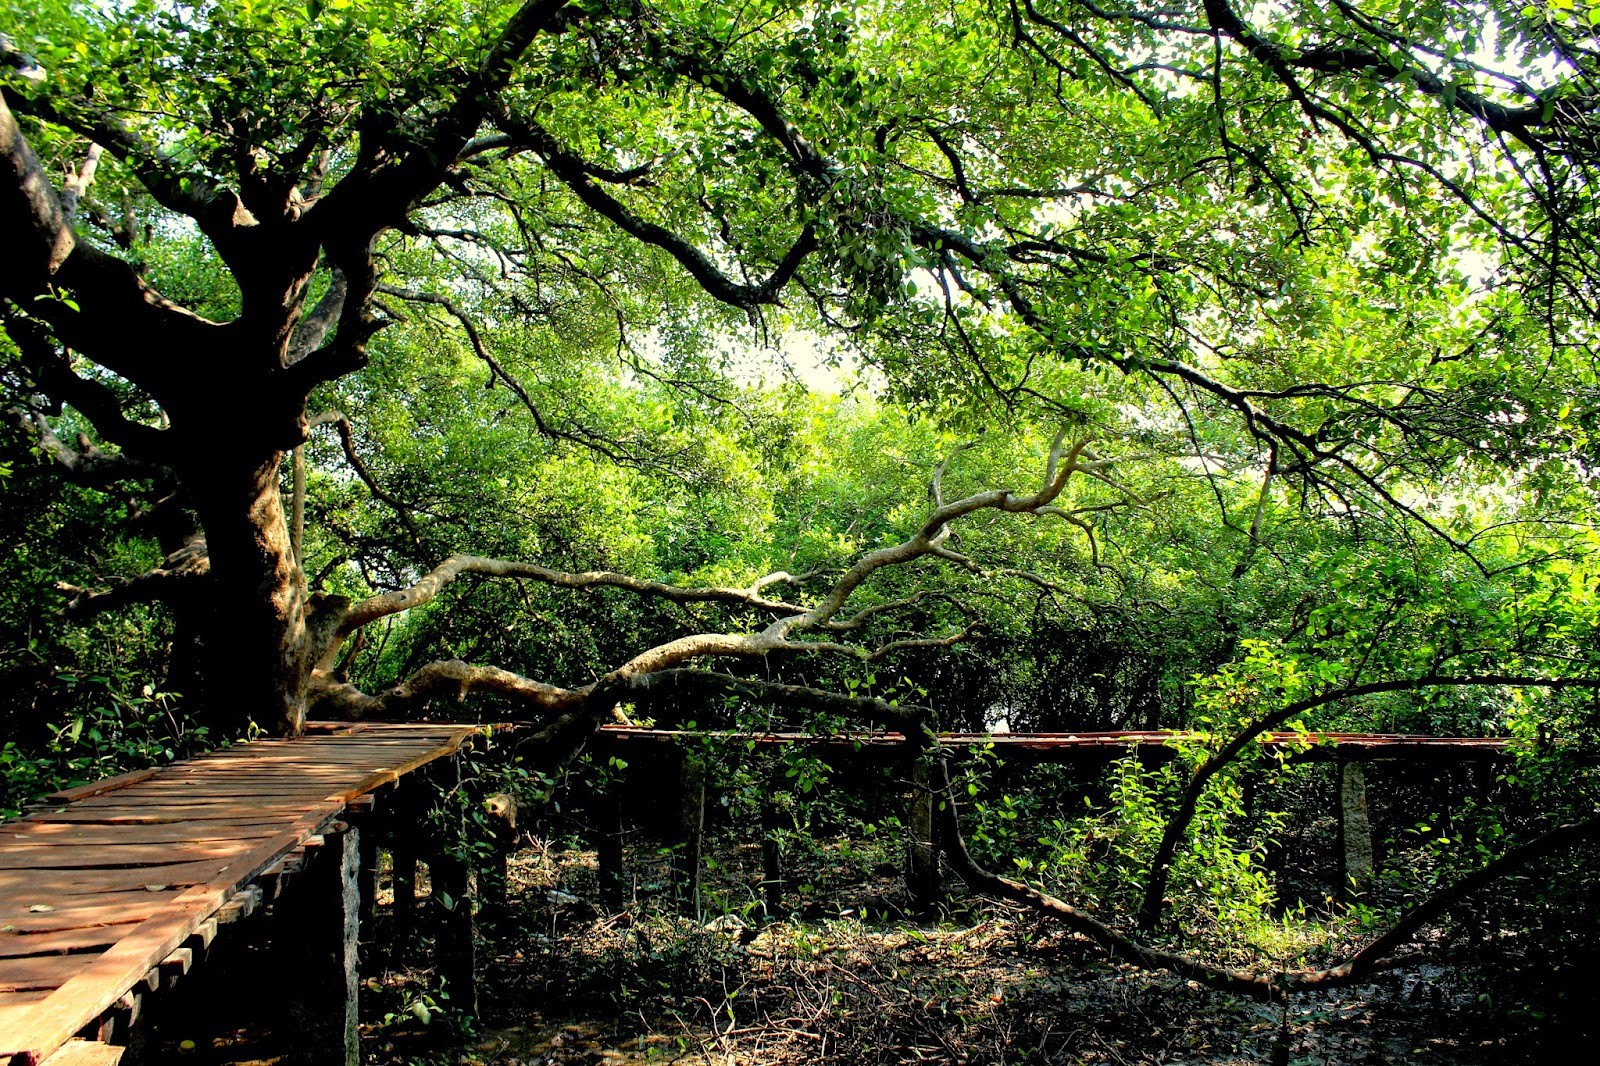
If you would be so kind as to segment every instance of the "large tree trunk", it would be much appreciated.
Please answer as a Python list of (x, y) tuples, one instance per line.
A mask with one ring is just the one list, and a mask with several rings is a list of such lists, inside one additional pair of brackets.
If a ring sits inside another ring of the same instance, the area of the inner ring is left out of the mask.
[(279, 486), (282, 452), (273, 452), (260, 460), (228, 462), (225, 457), (203, 456), (182, 473), (206, 535), (211, 567), (211, 622), (203, 647), (205, 690), (201, 697), (211, 714), (234, 726), (250, 719), (271, 733), (295, 736), (304, 726), (310, 661), (304, 576), (294, 559)]

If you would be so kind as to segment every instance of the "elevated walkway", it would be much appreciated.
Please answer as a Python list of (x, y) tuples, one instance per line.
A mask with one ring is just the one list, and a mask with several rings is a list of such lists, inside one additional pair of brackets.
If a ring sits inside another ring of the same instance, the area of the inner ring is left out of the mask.
[(0, 1061), (19, 1066), (113, 1063), (122, 1052), (94, 1039), (95, 1023), (121, 1003), (126, 1011), (140, 990), (154, 990), (188, 967), (191, 951), (209, 944), (220, 926), (261, 897), (255, 883), (280, 871), (366, 795), (458, 750), (483, 727), (451, 724), (320, 725), (296, 740), (259, 740), (155, 770), (141, 771), (48, 796), (31, 815), (0, 825)]
[[(122, 1056), (108, 1019), (133, 1020), (143, 994), (170, 987), (228, 926), (274, 894), (311, 851), (335, 851), (320, 864), (332, 893), (296, 912), (309, 929), (318, 908), (334, 911), (335, 969), (324, 973), (317, 995), (344, 1003), (327, 1036), (328, 1061), (356, 1062), (354, 952), (358, 897), (369, 908), (376, 840), (351, 828), (376, 791), (458, 751), (485, 727), (454, 724), (323, 724), (294, 740), (258, 740), (162, 768), (137, 772), (45, 797), (27, 817), (0, 825), (0, 1064), (7, 1066), (111, 1066)], [(1261, 742), (1292, 757), (1358, 762), (1380, 759), (1494, 760), (1509, 755), (1506, 739), (1346, 734), (1274, 733)], [(952, 749), (990, 748), (1003, 758), (1057, 762), (1127, 753), (1169, 758), (1180, 744), (1208, 739), (1200, 734), (1161, 731), (1058, 734), (944, 734), (939, 742)], [(792, 733), (687, 732), (608, 726), (594, 740), (595, 747), (633, 754), (711, 738), (755, 746), (794, 744), (865, 751), (889, 760), (908, 756), (904, 737), (890, 732), (820, 736)], [(392, 820), (398, 917), (409, 922), (421, 815), (408, 809)], [(705, 782), (678, 781), (682, 811), (694, 814), (691, 855), (697, 856)], [(620, 850), (602, 847), (603, 882), (620, 884)], [(470, 956), (470, 908), (459, 908), (466, 924), (451, 934)], [(465, 891), (465, 869), (449, 873), (461, 882), (452, 894)], [(460, 984), (470, 985), (471, 961), (467, 956)], [(775, 886), (783, 879), (774, 865), (765, 880)], [(437, 855), (442, 880), (448, 860)]]
[[(1302, 760), (1376, 761), (1381, 760), (1450, 761), (1497, 760), (1509, 756), (1512, 740), (1492, 737), (1443, 737), (1423, 735), (1282, 731), (1263, 734), (1259, 743), (1269, 750), (1280, 751)], [(1117, 756), (1136, 750), (1149, 754), (1174, 753), (1179, 745), (1211, 741), (1212, 735), (1191, 731), (1147, 730), (1131, 731), (1052, 733), (939, 733), (940, 746), (956, 751), (987, 748), (1000, 758), (1019, 758), (1034, 761), (1063, 761), (1100, 756)], [(791, 745), (852, 750), (904, 748), (905, 736), (892, 732), (869, 732), (822, 735), (784, 732), (688, 731), (608, 725), (600, 729), (596, 745), (668, 744), (682, 740), (709, 738), (764, 747)]]

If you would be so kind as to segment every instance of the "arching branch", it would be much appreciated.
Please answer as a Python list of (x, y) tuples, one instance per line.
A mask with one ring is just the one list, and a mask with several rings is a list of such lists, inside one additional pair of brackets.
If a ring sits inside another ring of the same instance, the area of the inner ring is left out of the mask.
[(734, 280), (717, 267), (706, 253), (677, 233), (637, 215), (593, 180), (588, 163), (562, 147), (549, 132), (532, 120), (503, 114), (497, 120), (504, 130), (536, 152), (551, 170), (586, 206), (638, 240), (667, 252), (713, 297), (732, 306), (748, 310), (775, 302), (806, 258), (819, 247), (813, 226), (808, 222), (768, 277), (758, 283), (746, 284)]
[(126, 481), (140, 479), (171, 481), (172, 474), (169, 468), (116, 453), (106, 453), (81, 433), (73, 446), (63, 441), (41, 411), (18, 407), (10, 412), (13, 422), (32, 438), (39, 450), (52, 461), (53, 467), (73, 483), (104, 490), (108, 490)]
[(1320, 707), (1379, 694), (1439, 688), (1481, 687), (1535, 687), (1556, 690), (1571, 688), (1600, 689), (1600, 678), (1546, 678), (1524, 675), (1485, 675), (1453, 676), (1432, 674), (1342, 687), (1294, 701), (1244, 726), (1194, 771), (1168, 821), (1154, 857), (1137, 921), (1141, 929), (1154, 929), (1161, 917), (1172, 861), (1196, 813), (1200, 799), (1210, 781), (1264, 733), (1274, 730), (1301, 714)]
[(443, 699), (459, 702), (470, 694), (497, 696), (519, 710), (545, 716), (569, 711), (583, 701), (589, 689), (565, 689), (533, 680), (513, 672), (491, 666), (469, 664), (459, 659), (427, 663), (401, 682), (375, 695), (365, 694), (353, 685), (325, 676), (313, 678), (311, 697), (319, 713), (354, 719), (395, 719), (408, 717), (430, 700)]
[(583, 590), (608, 587), (678, 603), (719, 603), (771, 612), (792, 614), (803, 610), (800, 606), (764, 597), (759, 590), (788, 577), (784, 574), (768, 575), (744, 590), (725, 587), (687, 588), (609, 571), (563, 572), (534, 564), (461, 554), (452, 556), (418, 581), (404, 589), (371, 597), (351, 607), (338, 630), (337, 640), (323, 657), (324, 664), (337, 652), (339, 643), (358, 629), (380, 619), (427, 604), (456, 579), (469, 575), (532, 580), (560, 588)]
[(950, 523), (981, 510), (994, 509), (1010, 513), (1037, 513), (1052, 504), (1062, 491), (1071, 475), (1082, 469), (1077, 460), (1088, 443), (1087, 439), (1066, 446), (1066, 430), (1062, 430), (1052, 443), (1042, 486), (1036, 493), (1024, 496), (1003, 488), (979, 493), (937, 507), (912, 537), (897, 544), (868, 553), (845, 571), (821, 603), (798, 617), (778, 623), (786, 633), (824, 626), (837, 615), (853, 592), (878, 570), (888, 566), (900, 565), (937, 552), (948, 536)]
[(136, 603), (170, 603), (181, 597), (195, 596), (210, 571), (210, 561), (204, 537), (195, 534), (182, 548), (166, 557), (161, 566), (134, 577), (123, 580), (107, 589), (95, 590), (58, 582), (56, 588), (70, 597), (65, 607), (67, 617), (80, 620)]
[(1106, 460), (1079, 461), (1087, 440), (1066, 445), (1064, 430), (1053, 440), (1040, 489), (1026, 496), (1004, 489), (976, 494), (938, 506), (908, 540), (865, 554), (838, 578), (816, 606), (808, 607), (766, 597), (761, 590), (779, 583), (797, 583), (801, 580), (783, 572), (766, 575), (744, 588), (719, 587), (687, 588), (609, 571), (565, 572), (530, 563), (455, 554), (407, 588), (374, 596), (343, 610), (318, 658), (318, 672), (325, 676), (333, 671), (341, 645), (353, 633), (377, 620), (430, 603), (450, 584), (465, 575), (533, 580), (555, 587), (577, 590), (612, 588), (679, 604), (716, 603), (779, 615), (762, 629), (744, 633), (699, 633), (671, 640), (641, 652), (599, 678), (600, 686), (629, 685), (639, 676), (677, 668), (697, 659), (756, 658), (772, 654), (839, 654), (870, 663), (911, 648), (948, 647), (977, 633), (981, 624), (973, 620), (960, 630), (942, 635), (892, 640), (875, 648), (826, 640), (799, 640), (808, 633), (852, 631), (874, 616), (911, 605), (911, 599), (892, 602), (842, 619), (837, 617), (852, 594), (878, 570), (932, 556), (951, 556), (943, 547), (951, 523), (980, 510), (1040, 514), (1053, 505), (1073, 473), (1103, 466)]

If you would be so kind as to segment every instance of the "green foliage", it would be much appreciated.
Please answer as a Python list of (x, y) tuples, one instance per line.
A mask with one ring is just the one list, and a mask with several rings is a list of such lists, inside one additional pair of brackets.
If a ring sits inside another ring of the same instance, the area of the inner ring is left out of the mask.
[[(306, 411), (347, 415), (359, 469), (327, 427), (311, 438), (304, 571), (314, 592), (359, 598), (404, 587), (455, 551), (730, 588), (787, 570), (782, 595), (810, 603), (856, 558), (912, 537), (930, 514), (935, 470), (945, 499), (996, 487), (1033, 489), (1056, 431), (1089, 443), (1054, 515), (975, 514), (958, 525), (948, 559), (880, 573), (851, 597), (851, 612), (900, 603), (847, 634), (862, 646), (973, 629), (956, 647), (912, 647), (874, 663), (814, 654), (762, 660), (757, 677), (936, 705), (946, 726), (1058, 729), (1190, 727), (1208, 735), (1157, 770), (1128, 758), (1098, 781), (1011, 780), (982, 760), (962, 780), (976, 853), (1114, 917), (1130, 915), (1186, 776), (1235, 734), (1290, 704), (1375, 680), (1443, 676), (1593, 677), (1599, 625), (1595, 478), (1600, 404), (1594, 357), (1595, 202), (1590, 190), (1594, 2), (1283, 4), (1251, 7), (1260, 43), (1195, 31), (1218, 6), (1179, 2), (1158, 18), (1069, 2), (813, 3), (584, 0), (522, 56), (494, 106), (538, 123), (618, 205), (607, 217), (552, 167), (554, 149), (484, 140), (376, 239), (385, 320), (359, 369), (317, 388)], [(486, 51), (517, 6), (496, 1), (0, 2), (0, 26), (37, 56), (51, 80), (5, 90), (51, 174), (75, 169), (103, 118), (156, 148), (148, 161), (108, 150), (79, 229), (177, 306), (221, 322), (242, 314), (241, 274), (172, 203), (256, 180), (286, 160), (324, 158), (328, 173), (294, 207), (315, 221), (343, 176), (416, 147), (473, 93)], [(0, 448), (0, 527), (15, 559), (0, 588), (3, 810), (38, 790), (178, 757), (218, 739), (181, 703), (184, 624), (170, 609), (140, 605), (73, 631), (57, 623), (70, 594), (152, 569), (175, 547), (143, 504), (166, 493), (146, 471), (107, 492), (72, 482), (34, 491), (61, 463), (32, 416), (63, 441), (114, 451), (83, 413), (49, 398), (39, 366), (0, 341), (0, 405), (24, 413)], [(771, 620), (764, 611), (467, 579), (423, 607), (373, 625), (338, 668), (366, 692), (399, 683), (425, 662), (455, 657), (573, 688), (688, 632), (750, 632)], [(1592, 696), (1489, 685), (1396, 692), (1322, 705), (1286, 727), (1505, 735), (1518, 742), (1510, 783), (1527, 808), (1512, 819), (1479, 804), (1395, 830), (1393, 877), (1369, 912), (1441, 884), (1542, 827), (1592, 810), (1600, 779), (1575, 753), (1600, 741)], [(1174, 925), (1190, 937), (1291, 939), (1263, 856), (1285, 830), (1280, 816), (1244, 810), (1243, 776), (1294, 779), (1253, 750), (1208, 783), (1171, 871)], [(835, 787), (845, 762), (790, 748), (779, 767), (707, 751), (703, 755), (741, 818), (778, 796), (786, 824), (768, 831), (791, 850), (871, 837), (842, 861), (885, 862), (898, 818)], [(435, 814), (469, 858), (485, 792), (512, 791), (537, 805), (555, 788), (540, 767), (472, 762)], [(681, 245), (740, 285), (770, 275), (804, 233), (816, 243), (776, 305), (735, 308), (714, 301)], [(109, 360), (61, 355), (136, 426), (166, 425), (165, 399)], [(764, 729), (785, 723), (767, 708), (735, 702), (647, 708), (660, 719)], [(1332, 41), (1379, 59), (1286, 82), (1283, 69)], [(687, 939), (627, 949), (669, 976), (710, 965)], [(1524, 126), (1492, 144), (1472, 98), (1514, 111)], [(835, 372), (824, 390), (786, 379), (782, 364), (811, 358)], [(50, 289), (5, 324), (75, 306), (82, 294)], [(520, 717), (528, 708), (476, 696), (449, 714)], [(791, 724), (836, 733), (862, 724), (822, 713)], [(333, 279), (308, 264), (303, 282), (313, 305)], [(598, 786), (626, 768), (586, 766)]]

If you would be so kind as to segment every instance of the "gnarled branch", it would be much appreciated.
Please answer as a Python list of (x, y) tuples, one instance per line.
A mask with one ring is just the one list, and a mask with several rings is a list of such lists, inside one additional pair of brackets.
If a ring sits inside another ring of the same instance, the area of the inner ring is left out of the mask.
[(58, 582), (56, 588), (70, 597), (64, 609), (69, 618), (81, 620), (135, 603), (170, 602), (179, 597), (191, 595), (210, 573), (210, 561), (204, 536), (194, 535), (179, 550), (168, 555), (161, 566), (134, 577), (126, 579), (107, 589), (97, 590), (78, 587), (65, 582)]
[(1262, 734), (1279, 727), (1301, 714), (1326, 705), (1378, 694), (1437, 688), (1480, 687), (1537, 687), (1556, 690), (1570, 688), (1600, 689), (1600, 678), (1542, 678), (1537, 676), (1492, 674), (1459, 676), (1432, 674), (1337, 688), (1292, 702), (1244, 726), (1219, 749), (1195, 769), (1167, 823), (1152, 864), (1138, 918), (1140, 929), (1154, 929), (1161, 916), (1172, 860), (1193, 819), (1207, 784)]

